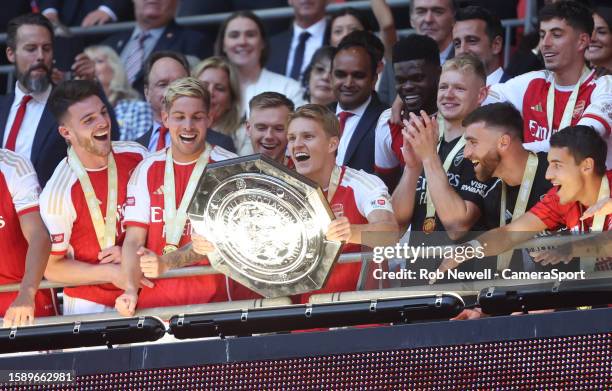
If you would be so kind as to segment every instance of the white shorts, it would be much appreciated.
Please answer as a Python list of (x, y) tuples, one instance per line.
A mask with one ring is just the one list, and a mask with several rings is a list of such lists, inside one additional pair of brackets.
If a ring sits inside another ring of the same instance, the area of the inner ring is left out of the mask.
[(63, 315), (72, 315), (94, 313), (99, 313), (111, 311), (115, 311), (113, 307), (109, 307), (102, 304), (79, 298), (75, 298), (64, 294), (63, 297)]

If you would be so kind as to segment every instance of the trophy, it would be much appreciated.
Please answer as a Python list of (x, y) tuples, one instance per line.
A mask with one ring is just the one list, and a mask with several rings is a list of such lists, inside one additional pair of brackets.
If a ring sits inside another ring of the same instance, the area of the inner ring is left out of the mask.
[(200, 179), (188, 210), (188, 216), (194, 231), (205, 237), (216, 246), (216, 250), (207, 257), (215, 269), (267, 298), (304, 293), (321, 288), (340, 252), (341, 242), (327, 241), (324, 235), (333, 216), (323, 192), (316, 183), (263, 155), (252, 155), (210, 164)]

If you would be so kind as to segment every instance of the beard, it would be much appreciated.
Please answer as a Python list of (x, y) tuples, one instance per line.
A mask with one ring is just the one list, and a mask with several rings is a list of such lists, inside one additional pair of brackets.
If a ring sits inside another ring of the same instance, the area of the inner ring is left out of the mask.
[[(37, 65), (30, 68), (27, 72), (23, 73), (17, 72), (17, 78), (20, 83), (28, 92), (35, 93), (39, 93), (45, 91), (51, 83), (51, 70), (44, 65)], [(47, 72), (41, 76), (37, 77), (32, 77), (32, 72), (38, 69), (42, 69)]]
[(479, 165), (478, 163), (479, 170), (475, 170), (476, 179), (481, 182), (485, 182), (491, 179), (501, 160), (500, 155), (495, 151), (490, 151), (481, 159)]

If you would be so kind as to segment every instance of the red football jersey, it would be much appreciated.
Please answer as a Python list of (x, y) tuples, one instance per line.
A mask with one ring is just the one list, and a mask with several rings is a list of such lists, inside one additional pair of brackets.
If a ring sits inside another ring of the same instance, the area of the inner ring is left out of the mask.
[[(590, 232), (593, 221), (592, 217), (581, 221), (580, 217), (587, 208), (577, 202), (561, 205), (557, 193), (557, 187), (552, 187), (541, 201), (532, 207), (529, 211), (539, 218), (546, 225), (549, 230), (557, 230), (565, 227), (571, 231), (583, 233)], [(612, 214), (606, 216), (604, 223), (603, 231), (607, 231), (612, 230)], [(606, 174), (612, 190), (612, 171), (608, 171)]]
[[(166, 151), (162, 150), (149, 156), (138, 166), (128, 186), (128, 193), (125, 209), (125, 225), (143, 227), (148, 229), (146, 247), (160, 255), (166, 243), (165, 236), (164, 196), (163, 191)], [(138, 302), (138, 308), (149, 308), (153, 307), (198, 304), (228, 300), (225, 275), (217, 274), (178, 278), (157, 279), (153, 288), (143, 287), (140, 292)], [(183, 197), (190, 176), (195, 166), (196, 161), (186, 164), (174, 162), (175, 190), (175, 201), (177, 208)], [(211, 152), (209, 163), (236, 157), (236, 155), (219, 147), (215, 146)], [(179, 247), (190, 243), (192, 228), (188, 219), (179, 243)], [(210, 265), (205, 257), (196, 265)]]
[[(387, 188), (380, 178), (361, 170), (357, 170), (343, 166), (339, 185), (329, 205), (342, 204), (344, 214), (351, 224), (368, 224), (367, 215), (376, 210), (383, 210), (393, 212)], [(361, 268), (361, 262), (335, 264), (332, 268), (331, 273), (323, 289), (300, 295), (299, 302), (306, 303), (311, 295), (316, 294), (349, 291), (356, 290)], [(342, 248), (342, 253), (350, 253), (361, 252), (361, 246), (357, 244), (347, 244)]]
[[(20, 283), (25, 273), (25, 261), (28, 248), (28, 243), (23, 235), (18, 217), (26, 214), (39, 211), (39, 198), (40, 188), (36, 174), (30, 161), (11, 151), (4, 149), (0, 149), (0, 255), (0, 284)], [(53, 303), (51, 290), (47, 289), (38, 291), (35, 297), (35, 316), (50, 316), (56, 314)], [(4, 316), (7, 309), (17, 296), (18, 292), (0, 293), (0, 316)]]
[(395, 124), (390, 122), (391, 113), (391, 109), (386, 109), (379, 118), (375, 133), (375, 172), (385, 174), (391, 173), (405, 164), (401, 149), (403, 145), (402, 125)]
[[(548, 129), (547, 106), (548, 91), (553, 79), (553, 73), (547, 70), (530, 72), (490, 87), (489, 94), (484, 104), (498, 102), (508, 101), (522, 113), (524, 124), (524, 140), (528, 149), (538, 152), (543, 151), (548, 151), (549, 147), (548, 141), (553, 133), (557, 132), (566, 106), (574, 86), (565, 87), (555, 86), (555, 101), (552, 125), (553, 129)], [(595, 80), (592, 70), (580, 86), (575, 106), (572, 115), (571, 125), (586, 125), (591, 126), (605, 138), (609, 137), (612, 126), (612, 76), (603, 76)], [(612, 162), (612, 157), (608, 157), (608, 167)], [(607, 145), (611, 145), (609, 138)]]
[[(101, 250), (87, 204), (83, 190), (77, 176), (68, 163), (67, 158), (63, 158), (41, 194), (41, 214), (51, 234), (52, 246), (52, 255), (66, 255), (82, 262), (99, 264), (98, 254)], [(121, 246), (125, 235), (125, 230), (123, 226), (123, 205), (126, 199), (127, 184), (134, 169), (147, 153), (145, 148), (134, 142), (112, 142), (112, 148), (117, 170), (118, 187), (117, 202), (117, 232), (115, 244)], [(72, 297), (84, 299), (114, 308), (115, 299), (123, 292), (111, 283), (97, 285), (72, 287), (65, 288), (63, 292)], [(106, 215), (108, 184), (108, 171), (106, 167), (96, 170), (86, 170), (99, 203), (102, 216)]]

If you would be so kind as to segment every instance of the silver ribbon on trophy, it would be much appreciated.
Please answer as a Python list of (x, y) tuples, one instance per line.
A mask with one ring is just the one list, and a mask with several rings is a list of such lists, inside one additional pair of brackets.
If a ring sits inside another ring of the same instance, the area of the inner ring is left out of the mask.
[(341, 243), (326, 240), (325, 233), (333, 216), (322, 190), (312, 181), (262, 155), (253, 155), (210, 164), (200, 180), (188, 210), (188, 215), (194, 231), (205, 237), (215, 245), (216, 249), (208, 258), (215, 269), (266, 297), (275, 297), (308, 292), (322, 287), (340, 252)]

